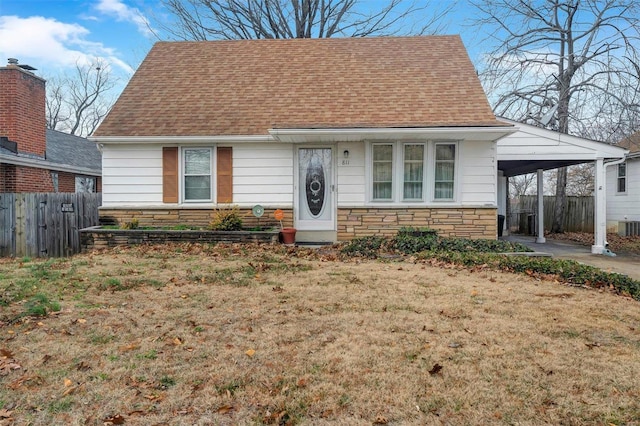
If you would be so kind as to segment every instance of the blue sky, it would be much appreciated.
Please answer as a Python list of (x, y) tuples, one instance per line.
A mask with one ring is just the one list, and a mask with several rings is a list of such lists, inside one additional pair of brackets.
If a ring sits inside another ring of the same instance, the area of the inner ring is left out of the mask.
[[(162, 14), (158, 0), (0, 0), (0, 65), (5, 65), (7, 58), (16, 58), (23, 64), (28, 64), (38, 69), (37, 74), (47, 78), (71, 72), (77, 63), (84, 63), (97, 57), (104, 58), (111, 66), (112, 74), (118, 78), (118, 90), (122, 89), (157, 38), (150, 29), (149, 13)], [(445, 19), (448, 24), (446, 33), (461, 33), (473, 61), (479, 55), (473, 31), (467, 31), (462, 24), (468, 16), (469, 10), (464, 0), (458, 0), (456, 10)], [(452, 0), (434, 0), (442, 4)], [(369, 0), (374, 5), (382, 0)]]

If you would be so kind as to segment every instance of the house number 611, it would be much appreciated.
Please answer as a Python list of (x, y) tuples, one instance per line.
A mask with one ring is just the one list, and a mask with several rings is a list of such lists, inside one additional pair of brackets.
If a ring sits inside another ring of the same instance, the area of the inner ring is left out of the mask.
[(349, 165), (349, 160), (347, 159), (343, 159), (341, 163), (341, 165)]

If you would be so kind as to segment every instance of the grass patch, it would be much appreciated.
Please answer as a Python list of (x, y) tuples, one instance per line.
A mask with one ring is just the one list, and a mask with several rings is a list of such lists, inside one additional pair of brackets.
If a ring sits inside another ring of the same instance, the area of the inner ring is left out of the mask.
[[(514, 424), (635, 424), (640, 407), (636, 370), (640, 363), (639, 302), (604, 289), (591, 291), (559, 283), (557, 265), (544, 263), (537, 272), (525, 261), (493, 253), (467, 252), (463, 258), (452, 258), (451, 251), (424, 251), (408, 255), (381, 245), (381, 261), (339, 254), (339, 246), (318, 250), (270, 246), (176, 244), (113, 249), (84, 254), (53, 264), (56, 274), (35, 281), (31, 267), (18, 259), (0, 259), (2, 295), (11, 287), (13, 295), (0, 310), (0, 409), (10, 410), (15, 424), (99, 424), (123, 417), (126, 424)], [(35, 317), (21, 316), (28, 301), (39, 293), (72, 302), (57, 314)], [(563, 272), (584, 281), (588, 275), (563, 264)], [(70, 276), (85, 287), (81, 289), (67, 282)], [(15, 287), (18, 280), (31, 280), (27, 285)], [(394, 254), (393, 263), (383, 257)]]

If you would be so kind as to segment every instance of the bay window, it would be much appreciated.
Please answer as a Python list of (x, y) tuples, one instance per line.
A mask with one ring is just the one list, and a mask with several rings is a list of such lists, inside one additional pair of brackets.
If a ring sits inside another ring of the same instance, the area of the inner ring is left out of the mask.
[(369, 168), (369, 180), (370, 186), (369, 199), (373, 202), (412, 203), (423, 203), (429, 201), (454, 201), (456, 197), (456, 177), (457, 142), (399, 142), (371, 143), (370, 147)]

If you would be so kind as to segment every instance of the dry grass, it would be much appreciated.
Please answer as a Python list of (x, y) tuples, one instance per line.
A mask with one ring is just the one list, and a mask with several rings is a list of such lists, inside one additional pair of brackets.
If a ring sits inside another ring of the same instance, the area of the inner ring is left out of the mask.
[[(640, 303), (628, 298), (505, 273), (442, 269), (406, 261), (366, 261), (338, 262), (331, 253), (319, 254), (265, 246), (191, 246), (121, 249), (46, 262), (38, 261), (0, 260), (0, 298), (23, 301), (3, 305), (0, 317), (0, 424), (60, 425), (118, 423), (130, 425), (291, 424), (640, 424)], [(30, 293), (42, 293), (61, 304), (62, 311), (43, 317), (20, 317)]]

